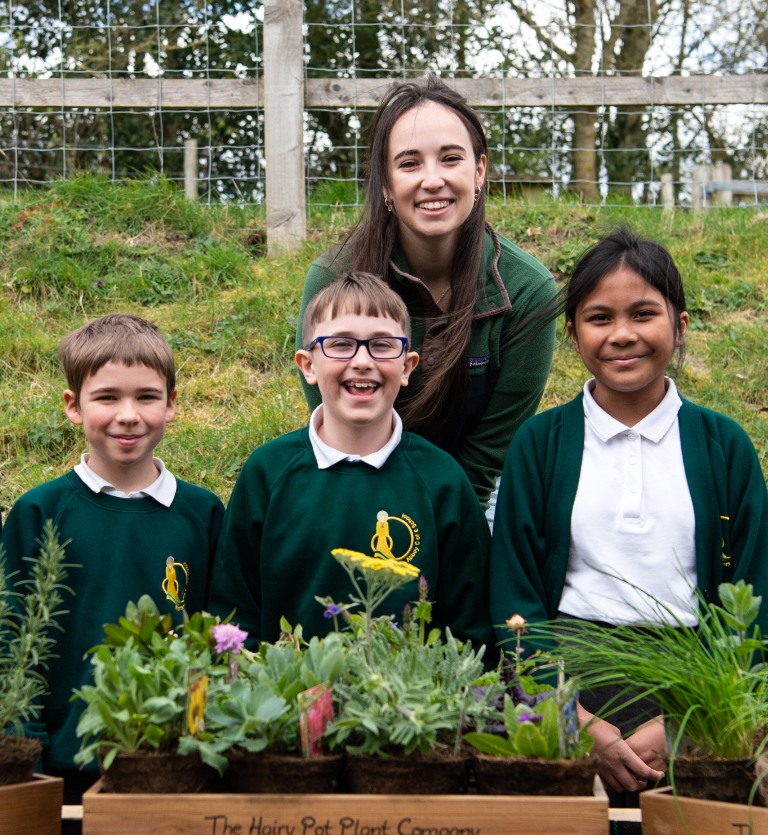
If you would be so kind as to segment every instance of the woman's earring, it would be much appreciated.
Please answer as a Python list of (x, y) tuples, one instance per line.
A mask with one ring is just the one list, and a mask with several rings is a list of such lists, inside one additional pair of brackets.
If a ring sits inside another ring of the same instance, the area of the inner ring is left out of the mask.
[(474, 201), (476, 204), (478, 200), (481, 192), (481, 188), (477, 188), (474, 195)]
[(393, 205), (391, 201), (389, 201), (385, 196), (384, 198), (385, 205), (386, 207), (388, 212), (392, 213), (392, 207)]

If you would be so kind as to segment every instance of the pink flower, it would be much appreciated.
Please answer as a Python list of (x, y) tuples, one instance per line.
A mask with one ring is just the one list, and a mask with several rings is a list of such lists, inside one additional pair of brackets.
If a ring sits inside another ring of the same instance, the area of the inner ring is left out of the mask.
[(525, 632), (525, 626), (526, 622), (524, 618), (517, 613), (506, 621), (506, 625), (513, 631), (519, 634)]
[(216, 642), (216, 653), (222, 653), (230, 648), (234, 654), (238, 654), (243, 647), (245, 640), (248, 636), (248, 632), (241, 630), (238, 625), (230, 624), (219, 624), (212, 627), (213, 635)]

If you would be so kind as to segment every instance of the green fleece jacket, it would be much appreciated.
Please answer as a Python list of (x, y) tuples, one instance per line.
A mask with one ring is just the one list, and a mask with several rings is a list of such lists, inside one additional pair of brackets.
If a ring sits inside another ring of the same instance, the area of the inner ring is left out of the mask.
[[(380, 470), (362, 462), (342, 461), (322, 471), (318, 466), (306, 427), (263, 445), (250, 456), (238, 478), (225, 514), (211, 587), (211, 612), (224, 616), (237, 609), (233, 621), (250, 633), (246, 646), (255, 647), (259, 640), (274, 642), (279, 636), (281, 615), (293, 625), (301, 623), (305, 636), (324, 635), (334, 626), (314, 596), (331, 596), (336, 603), (347, 603), (354, 589), (345, 571), (330, 554), (334, 548), (344, 548), (372, 555), (377, 550), (418, 567), (429, 584), (435, 626), (449, 626), (457, 638), (488, 646), (488, 655), (493, 655), (495, 642), (487, 596), (490, 535), (483, 511), (464, 473), (452, 458), (418, 436), (407, 432)], [(391, 614), (400, 623), (404, 605), (419, 598), (417, 584), (413, 581), (388, 597), (377, 614)]]
[[(554, 348), (555, 322), (551, 322), (524, 341), (504, 346), (501, 342), (518, 324), (552, 299), (557, 291), (551, 274), (538, 261), (487, 226), (479, 281), (482, 287), (475, 309), (467, 358), (469, 378), (461, 409), (452, 408), (442, 422), (416, 431), (453, 456), (467, 475), (481, 503), (486, 506), (504, 461), (510, 442), (520, 425), (536, 412), (549, 372)], [(411, 274), (399, 243), (393, 251), (387, 275), (390, 284), (406, 303), (412, 322), (412, 348), (420, 354), (421, 362), (411, 377), (411, 384), (400, 392), (395, 408), (417, 390), (423, 375), (428, 374), (433, 355), (440, 350), (440, 338), (448, 317), (435, 308), (423, 284)], [(320, 289), (349, 268), (352, 252), (331, 250), (316, 260), (310, 269), (304, 285), (296, 339), (296, 349), (304, 347), (301, 324), (307, 305)], [(322, 399), (316, 386), (310, 386), (301, 378), (310, 409), (318, 406)]]
[[(532, 623), (553, 619), (558, 611), (569, 560), (571, 516), (579, 481), (584, 443), (583, 394), (572, 401), (527, 420), (513, 440), (503, 471), (494, 525), (491, 570), (491, 612), (500, 639), (510, 639), (503, 622), (516, 613)], [(742, 579), (755, 586), (755, 592), (768, 601), (768, 495), (760, 464), (748, 435), (735, 421), (684, 399), (678, 415), (684, 466), (695, 514), (695, 545), (698, 588), (706, 601), (718, 601), (718, 584)], [(768, 606), (762, 606), (758, 622), (763, 632), (768, 632)]]
[(27, 571), (23, 556), (35, 556), (39, 551), (38, 539), (48, 518), (53, 520), (66, 551), (66, 561), (70, 566), (66, 583), (75, 593), (74, 598), (64, 592), (66, 614), (59, 621), (64, 631), (57, 634), (56, 658), (50, 659), (45, 675), (50, 693), (43, 698), (42, 727), (36, 722), (28, 729), (44, 743), (43, 766), (46, 773), (65, 776), (78, 768), (72, 760), (80, 745), (75, 730), (85, 703), (69, 701), (73, 691), (91, 682), (89, 657), (84, 657), (87, 650), (101, 643), (104, 636), (102, 627), (124, 615), (127, 602), (149, 593), (163, 613), (170, 612), (179, 624), (183, 617), (163, 591), (167, 558), (172, 555), (176, 563), (187, 563), (189, 579), (185, 589), (183, 568), (175, 567), (180, 590), (185, 596), (185, 609), (190, 613), (206, 608), (208, 585), (224, 509), (220, 500), (212, 493), (177, 479), (177, 492), (169, 509), (150, 498), (125, 499), (91, 491), (73, 471), (24, 494), (11, 509), (0, 537), (10, 571), (18, 570), (23, 578)]

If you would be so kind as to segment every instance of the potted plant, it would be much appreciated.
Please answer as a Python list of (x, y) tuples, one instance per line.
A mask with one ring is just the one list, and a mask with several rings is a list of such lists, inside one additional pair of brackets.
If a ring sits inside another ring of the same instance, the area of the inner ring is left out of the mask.
[(77, 694), (87, 705), (78, 723), (77, 734), (84, 739), (74, 761), (84, 765), (98, 756), (103, 771), (103, 791), (177, 793), (209, 790), (216, 785), (216, 769), (221, 769), (223, 759), (208, 747), (199, 748), (187, 756), (179, 752), (179, 741), (188, 732), (190, 693), (195, 691), (194, 683), (199, 680), (212, 692), (225, 681), (230, 668), (212, 663), (211, 628), (218, 622), (217, 618), (197, 613), (186, 623), (180, 637), (173, 629), (170, 615), (161, 616), (153, 600), (146, 595), (136, 604), (130, 602), (120, 623), (105, 626), (106, 642), (92, 651), (94, 685), (86, 685)]
[[(337, 788), (343, 759), (340, 755), (327, 755), (310, 739), (307, 724), (322, 701), (328, 701), (328, 713), (332, 716), (332, 692), (345, 670), (347, 654), (338, 635), (333, 633), (323, 640), (313, 637), (308, 644), (301, 646), (300, 627), (293, 629), (283, 620), (284, 640), (276, 645), (262, 644), (259, 651), (242, 671), (242, 676), (219, 694), (206, 711), (207, 732), (212, 735), (215, 749), (225, 754), (229, 764), (225, 780), (230, 791), (241, 792), (327, 793)], [(184, 740), (185, 750), (196, 744), (191, 740)]]
[[(692, 627), (674, 621), (672, 614), (657, 602), (660, 621), (639, 628), (628, 625), (605, 630), (583, 622), (558, 621), (556, 625), (558, 649), (570, 670), (580, 675), (585, 688), (612, 684), (655, 697), (664, 716), (669, 766), (668, 777), (676, 800), (686, 797), (746, 804), (761, 802), (758, 788), (764, 784), (765, 768), (757, 776), (755, 767), (764, 746), (764, 730), (768, 721), (768, 668), (764, 662), (766, 643), (756, 625), (752, 627), (762, 600), (742, 580), (735, 584), (722, 584), (718, 590), (723, 607), (698, 599), (698, 626)], [(552, 631), (551, 624), (542, 631)]]
[(350, 647), (349, 671), (338, 688), (341, 700), (340, 712), (325, 736), (331, 750), (344, 750), (347, 754), (346, 788), (356, 793), (425, 794), (456, 793), (464, 788), (469, 758), (460, 751), (460, 737), (465, 718), (481, 714), (486, 702), (475, 703), (470, 688), (482, 679), (483, 647), (477, 652), (456, 640), (447, 629), (445, 643), (441, 642), (439, 630), (425, 631), (432, 617), (426, 582), (421, 578), (419, 601), (415, 601), (415, 610), (406, 609), (402, 629), (386, 618), (374, 618), (375, 609), (390, 591), (416, 578), (419, 570), (409, 565), (337, 549), (333, 554), (347, 571), (359, 595), (352, 600), (363, 608), (362, 614), (349, 616), (351, 630), (343, 634)]
[(44, 528), (39, 556), (31, 560), (30, 578), (19, 583), (20, 591), (12, 591), (1, 550), (0, 555), (0, 807), (11, 832), (34, 820), (40, 833), (56, 832), (60, 827), (60, 811), (64, 782), (58, 778), (44, 778), (33, 780), (33, 772), (42, 750), (38, 740), (24, 737), (24, 725), (38, 717), (41, 709), (40, 698), (46, 693), (46, 684), (40, 669), (55, 651), (55, 639), (52, 633), (57, 618), (63, 611), (66, 570), (64, 549), (59, 543), (54, 526), (49, 519)]

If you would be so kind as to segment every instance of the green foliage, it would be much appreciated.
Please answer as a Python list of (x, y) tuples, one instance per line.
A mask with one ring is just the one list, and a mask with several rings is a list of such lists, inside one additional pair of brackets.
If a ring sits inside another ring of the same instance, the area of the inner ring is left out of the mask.
[[(507, 739), (494, 734), (484, 733), (470, 733), (465, 735), (465, 739), (478, 750), (491, 755), (504, 756), (536, 757), (551, 760), (561, 759), (561, 735), (568, 717), (559, 717), (557, 700), (553, 697), (546, 700), (538, 713), (526, 705), (521, 704), (514, 706), (510, 697), (504, 696), (504, 715)], [(577, 741), (567, 751), (568, 758), (576, 759), (587, 755), (592, 748), (594, 740), (587, 734), (577, 735)]]
[(139, 651), (132, 636), (124, 645), (115, 647), (100, 646), (92, 656), (94, 685), (84, 685), (76, 695), (87, 703), (77, 726), (77, 735), (84, 740), (75, 760), (79, 764), (86, 764), (92, 761), (101, 748), (109, 749), (103, 767), (108, 768), (118, 751), (134, 751), (144, 748), (158, 748), (176, 741), (182, 736), (184, 725), (183, 717), (187, 688), (187, 675), (190, 668), (210, 669), (211, 663), (210, 651), (189, 647), (187, 641), (180, 638), (161, 639), (156, 631), (150, 635), (150, 653)]
[(14, 575), (7, 575), (5, 559), (0, 546), (0, 739), (9, 728), (17, 735), (23, 735), (23, 724), (38, 717), (41, 709), (38, 699), (47, 692), (47, 685), (39, 669), (54, 655), (56, 640), (52, 633), (54, 628), (58, 628), (57, 619), (65, 613), (63, 591), (72, 591), (62, 584), (67, 577), (64, 547), (60, 544), (53, 522), (49, 519), (44, 526), (39, 556), (24, 559), (31, 563), (29, 578), (16, 584), (22, 591), (11, 591), (9, 583)]
[[(184, 711), (188, 685), (188, 671), (197, 667), (210, 676), (209, 698), (213, 698), (225, 685), (225, 677), (231, 673), (227, 665), (214, 663), (214, 640), (211, 629), (220, 619), (204, 613), (196, 613), (186, 620), (180, 637), (173, 629), (171, 614), (161, 615), (152, 598), (144, 594), (137, 603), (129, 602), (118, 624), (104, 625), (105, 638), (102, 644), (92, 650), (93, 684), (85, 686), (75, 695), (87, 703), (77, 727), (77, 735), (84, 738), (75, 762), (87, 764), (93, 760), (101, 748), (109, 749), (103, 764), (107, 769), (118, 752), (165, 747), (177, 742), (185, 733)], [(207, 748), (200, 753), (204, 761), (220, 770), (225, 760)]]
[(681, 625), (663, 605), (649, 597), (659, 613), (669, 621), (636, 627), (624, 625), (605, 630), (583, 621), (562, 621), (531, 629), (540, 634), (551, 635), (553, 628), (557, 631), (558, 654), (564, 658), (569, 671), (579, 676), (584, 687), (591, 689), (608, 685), (618, 685), (636, 698), (638, 691), (657, 700), (668, 726), (674, 730), (673, 749), (677, 749), (685, 737), (686, 745), (705, 755), (727, 759), (750, 758), (755, 752), (756, 734), (768, 724), (768, 666), (762, 662), (766, 646), (758, 625), (748, 631), (759, 610), (760, 598), (753, 595), (753, 588), (742, 581), (734, 585), (722, 584), (719, 589), (723, 607), (698, 599), (698, 627)]
[(469, 689), (477, 683), (482, 673), (483, 648), (476, 652), (468, 645), (459, 643), (447, 629), (445, 643), (438, 640), (425, 646), (414, 644), (396, 627), (382, 620), (376, 622), (370, 645), (373, 661), (369, 662), (367, 653), (355, 649), (355, 638), (351, 636), (352, 647), (349, 672), (337, 688), (342, 702), (340, 712), (325, 737), (330, 749), (385, 756), (398, 750), (408, 754), (418, 750), (424, 753), (439, 744), (454, 743), (466, 719), (484, 716), (487, 711), (484, 701), (476, 704)]
[(236, 745), (250, 752), (258, 752), (274, 745), (280, 734), (281, 720), (290, 708), (283, 699), (274, 695), (267, 684), (254, 684), (238, 678), (231, 682), (230, 686), (217, 693), (214, 699), (208, 703), (205, 714), (206, 728), (196, 736), (186, 735), (179, 740), (178, 752), (184, 756), (198, 751), (202, 760), (223, 774), (228, 763), (222, 753)]

